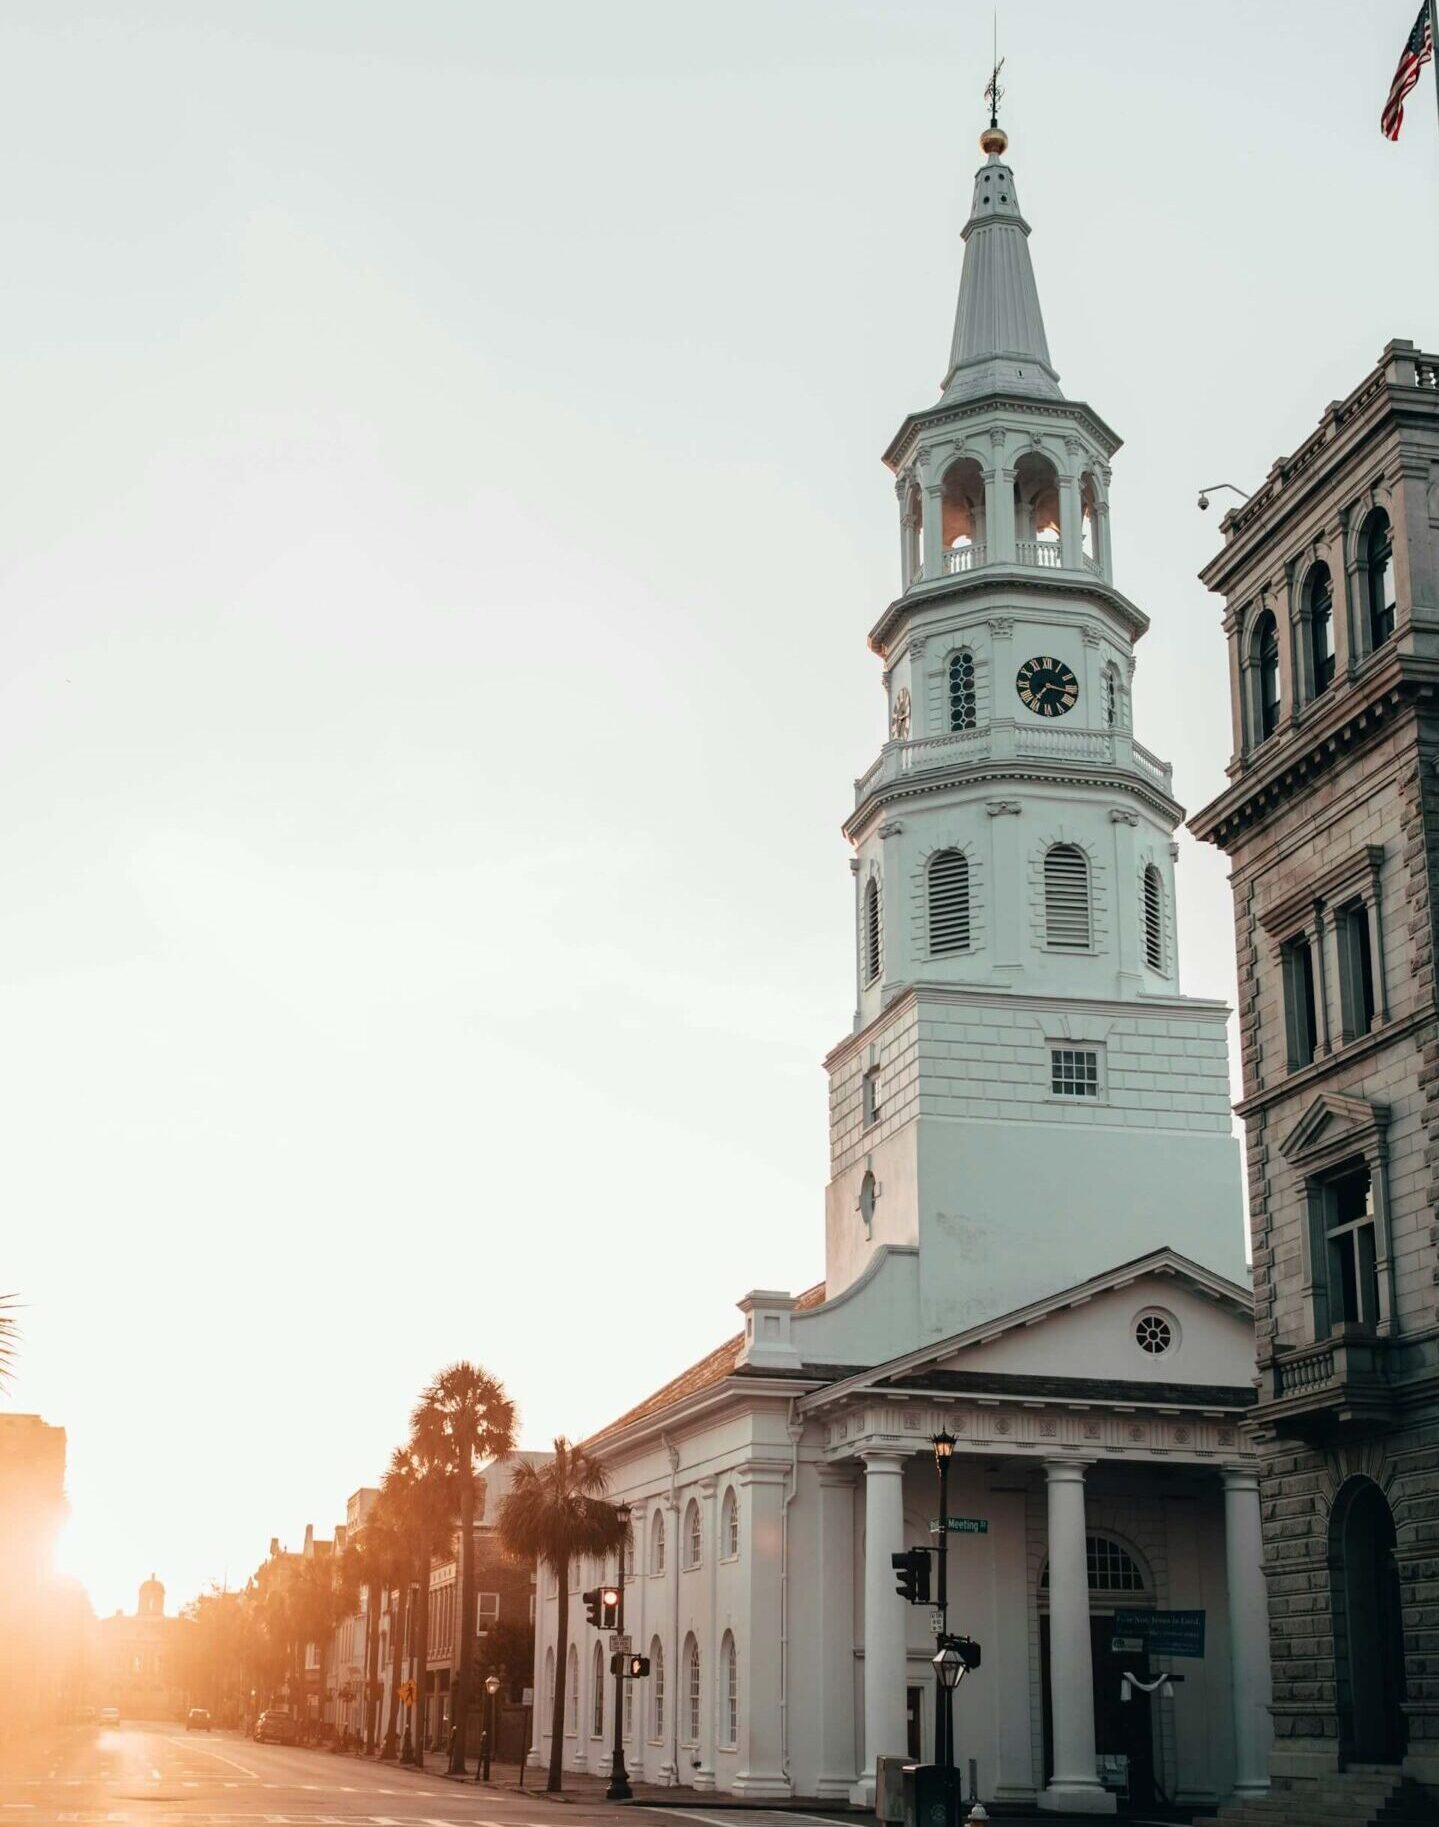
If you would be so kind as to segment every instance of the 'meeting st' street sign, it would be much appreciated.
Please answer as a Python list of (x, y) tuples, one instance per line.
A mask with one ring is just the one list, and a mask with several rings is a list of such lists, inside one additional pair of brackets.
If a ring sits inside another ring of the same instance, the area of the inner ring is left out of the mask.
[[(947, 1533), (968, 1534), (988, 1534), (988, 1519), (956, 1516), (948, 1516), (944, 1520)], [(929, 1525), (931, 1534), (941, 1534), (940, 1521), (934, 1518)]]

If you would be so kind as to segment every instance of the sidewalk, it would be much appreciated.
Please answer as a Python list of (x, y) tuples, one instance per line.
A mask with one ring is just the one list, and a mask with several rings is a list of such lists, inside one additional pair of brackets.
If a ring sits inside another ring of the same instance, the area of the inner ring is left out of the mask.
[[(652, 1784), (631, 1779), (632, 1803), (627, 1805), (692, 1810), (705, 1813), (790, 1812), (856, 1823), (856, 1827), (874, 1827), (875, 1816), (862, 1810), (796, 1801), (758, 1801), (711, 1790), (701, 1791), (690, 1786)], [(545, 1791), (546, 1770), (527, 1764), (522, 1788), (515, 1764), (493, 1765), (491, 1787), (557, 1805), (583, 1804), (589, 1806), (604, 1802), (609, 1776), (565, 1770), (563, 1792), (555, 1796)], [(430, 1774), (445, 1774), (448, 1780), (475, 1785), (472, 1767), (465, 1777), (431, 1770)]]

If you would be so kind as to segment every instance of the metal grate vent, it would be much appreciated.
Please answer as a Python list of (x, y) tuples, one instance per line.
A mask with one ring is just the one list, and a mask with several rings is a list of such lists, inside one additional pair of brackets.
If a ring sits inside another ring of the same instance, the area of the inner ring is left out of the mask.
[(1163, 894), (1161, 877), (1158, 870), (1152, 863), (1145, 867), (1143, 879), (1143, 915), (1145, 956), (1147, 964), (1156, 971), (1162, 970), (1164, 965), (1163, 922)]
[(866, 986), (873, 984), (880, 975), (882, 956), (882, 920), (879, 884), (877, 878), (871, 877), (866, 884), (864, 893), (862, 945), (863, 949), (863, 973)]
[(962, 851), (946, 850), (938, 853), (931, 861), (928, 873), (929, 950), (932, 956), (969, 951), (971, 942), (970, 889), (968, 860)]
[(1091, 927), (1088, 862), (1084, 853), (1074, 845), (1060, 844), (1051, 847), (1044, 858), (1045, 928), (1047, 946), (1059, 950), (1085, 951), (1091, 947)]

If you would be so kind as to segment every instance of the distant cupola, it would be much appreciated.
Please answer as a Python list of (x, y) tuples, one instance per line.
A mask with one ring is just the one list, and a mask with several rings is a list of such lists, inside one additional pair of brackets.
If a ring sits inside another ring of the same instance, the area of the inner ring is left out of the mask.
[(979, 139), (987, 161), (976, 174), (971, 215), (962, 233), (965, 250), (949, 367), (943, 385), (946, 403), (1000, 392), (1060, 397), (1057, 374), (1051, 363), (1028, 244), (1029, 226), (1021, 214), (1012, 169), (1002, 158), (1009, 141), (1004, 131), (992, 123)]
[(138, 1615), (142, 1617), (160, 1617), (164, 1615), (165, 1588), (152, 1571), (151, 1577), (140, 1585), (138, 1605)]

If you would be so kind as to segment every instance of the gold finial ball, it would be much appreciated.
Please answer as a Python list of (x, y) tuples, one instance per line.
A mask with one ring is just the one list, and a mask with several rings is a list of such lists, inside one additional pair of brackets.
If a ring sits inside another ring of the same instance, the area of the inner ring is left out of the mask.
[(1007, 134), (996, 125), (985, 128), (979, 139), (980, 149), (987, 155), (1003, 155), (1009, 142)]

